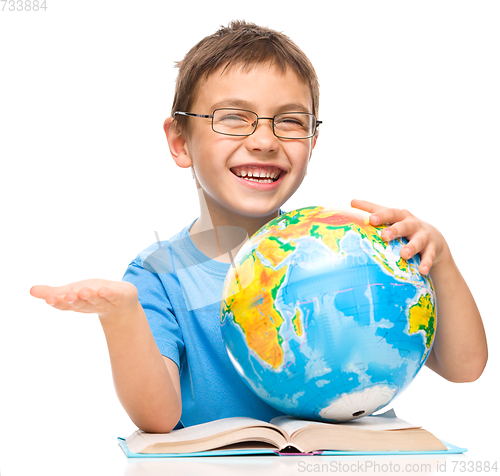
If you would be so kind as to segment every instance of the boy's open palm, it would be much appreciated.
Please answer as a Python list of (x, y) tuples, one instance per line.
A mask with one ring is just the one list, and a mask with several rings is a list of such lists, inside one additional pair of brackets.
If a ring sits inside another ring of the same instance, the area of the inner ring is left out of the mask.
[(95, 313), (102, 317), (106, 317), (114, 315), (120, 315), (134, 309), (138, 303), (138, 293), (136, 288), (133, 284), (123, 281), (113, 281), (101, 279), (89, 279), (58, 287), (53, 287), (45, 285), (39, 285), (33, 286), (30, 290), (30, 294), (35, 297), (45, 300), (47, 304), (61, 310), (67, 310), (85, 313)]

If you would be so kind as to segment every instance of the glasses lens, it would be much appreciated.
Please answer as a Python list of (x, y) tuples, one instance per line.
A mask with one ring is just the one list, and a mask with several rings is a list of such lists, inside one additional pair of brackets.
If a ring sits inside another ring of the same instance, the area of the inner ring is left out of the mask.
[(253, 132), (257, 119), (257, 115), (253, 112), (237, 109), (224, 109), (218, 109), (213, 112), (213, 130), (218, 133), (234, 135), (248, 135)]
[(307, 113), (295, 113), (290, 113), (279, 114), (275, 116), (275, 132), (277, 136), (287, 138), (306, 138), (312, 136), (315, 130), (316, 124), (316, 119), (314, 115)]

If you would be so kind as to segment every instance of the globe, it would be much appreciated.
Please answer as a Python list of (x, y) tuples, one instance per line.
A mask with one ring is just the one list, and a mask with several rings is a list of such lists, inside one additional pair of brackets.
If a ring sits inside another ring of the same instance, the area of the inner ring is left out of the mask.
[(221, 331), (231, 362), (250, 389), (271, 406), (286, 414), (300, 418), (335, 422), (348, 421), (374, 413), (388, 404), (410, 384), (425, 362), (431, 350), (436, 328), (436, 299), (431, 279), (418, 273), (419, 255), (407, 260), (401, 258), (400, 251), (407, 240), (397, 239), (387, 243), (379, 237), (383, 228), (369, 225), (369, 214), (361, 211), (308, 207), (289, 212), (272, 220), (255, 233), (242, 247), (232, 262), (224, 284), (221, 305)]

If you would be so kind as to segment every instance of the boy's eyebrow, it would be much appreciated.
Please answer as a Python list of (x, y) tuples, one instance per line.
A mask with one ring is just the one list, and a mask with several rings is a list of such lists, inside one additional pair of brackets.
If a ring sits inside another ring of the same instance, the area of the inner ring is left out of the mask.
[[(234, 107), (249, 110), (251, 111), (255, 109), (255, 106), (247, 101), (241, 99), (235, 98), (226, 98), (212, 105), (212, 111), (219, 108), (230, 107)], [(278, 114), (282, 112), (304, 112), (311, 113), (310, 109), (302, 104), (298, 103), (291, 103), (280, 106), (276, 112)]]
[(302, 112), (311, 113), (310, 108), (307, 107), (299, 103), (290, 103), (279, 107), (279, 108), (277, 113), (284, 112)]
[(212, 105), (212, 111), (219, 108), (228, 107), (235, 107), (245, 109), (249, 109), (253, 106), (248, 102), (244, 100), (236, 98), (226, 98)]

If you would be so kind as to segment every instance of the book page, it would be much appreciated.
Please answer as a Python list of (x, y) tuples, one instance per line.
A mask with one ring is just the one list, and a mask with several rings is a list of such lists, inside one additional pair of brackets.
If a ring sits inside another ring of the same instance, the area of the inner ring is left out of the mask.
[(126, 439), (128, 445), (131, 439), (139, 439), (144, 441), (148, 446), (158, 443), (174, 443), (204, 439), (209, 438), (215, 435), (228, 433), (238, 428), (263, 426), (273, 428), (275, 426), (267, 422), (247, 417), (232, 417), (183, 428), (164, 434), (158, 434), (148, 433), (138, 430)]
[(286, 416), (277, 417), (271, 420), (272, 423), (286, 431), (290, 435), (299, 430), (309, 425), (314, 425), (339, 426), (364, 430), (377, 431), (397, 430), (400, 429), (419, 428), (397, 417), (393, 409), (379, 415), (363, 417), (359, 419), (347, 422), (339, 423), (331, 423), (297, 419)]

